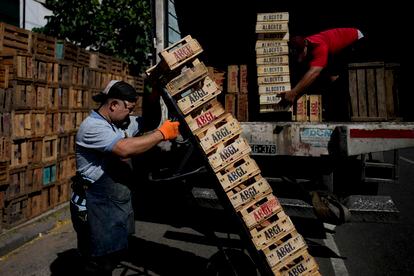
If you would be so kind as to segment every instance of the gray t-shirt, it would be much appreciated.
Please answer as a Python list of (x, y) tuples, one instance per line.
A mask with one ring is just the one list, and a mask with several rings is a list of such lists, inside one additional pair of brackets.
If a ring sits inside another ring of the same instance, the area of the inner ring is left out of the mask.
[(139, 131), (139, 125), (138, 121), (139, 117), (134, 116), (130, 116), (130, 123), (127, 129), (123, 130), (110, 123), (95, 111), (91, 111), (90, 115), (82, 122), (76, 136), (76, 153), (77, 171), (87, 180), (94, 182), (104, 174), (105, 166), (114, 158), (119, 158), (111, 153), (114, 146), (119, 140), (128, 137), (134, 137)]

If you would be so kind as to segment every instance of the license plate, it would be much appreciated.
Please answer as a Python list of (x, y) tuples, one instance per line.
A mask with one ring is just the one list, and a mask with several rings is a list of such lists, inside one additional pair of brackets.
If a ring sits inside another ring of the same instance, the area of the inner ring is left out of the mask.
[(252, 150), (252, 154), (255, 155), (272, 155), (276, 154), (276, 145), (274, 144), (250, 144)]

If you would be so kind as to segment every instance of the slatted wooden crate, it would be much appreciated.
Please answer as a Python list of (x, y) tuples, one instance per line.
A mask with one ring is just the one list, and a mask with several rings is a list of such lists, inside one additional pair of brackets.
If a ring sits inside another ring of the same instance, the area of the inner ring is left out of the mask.
[(28, 194), (35, 192), (37, 192), (41, 190), (43, 186), (43, 164), (31, 164), (28, 168), (28, 172), (29, 180), (27, 183), (26, 188)]
[(0, 134), (1, 136), (10, 137), (11, 130), (12, 124), (11, 113), (0, 113)]
[(31, 112), (25, 111), (12, 111), (11, 116), (12, 120), (12, 124), (11, 135), (12, 139), (31, 138), (32, 134), (32, 127)]
[(59, 106), (59, 89), (57, 85), (48, 85), (46, 91), (46, 105), (45, 107), (47, 111), (57, 111)]
[(216, 84), (216, 83), (207, 76), (202, 80), (198, 83), (193, 85), (189, 90), (183, 92), (182, 98), (177, 101), (177, 104), (185, 116), (189, 113), (194, 110), (198, 107), (204, 104), (221, 93)]
[(33, 55), (26, 53), (20, 53), (16, 54), (0, 54), (0, 62), (3, 66), (7, 67), (8, 73), (4, 80), (18, 80), (16, 79), (23, 80), (33, 80), (34, 72), (34, 64)]
[(58, 134), (59, 132), (59, 112), (57, 111), (47, 111), (45, 117), (46, 115), (45, 124), (45, 135), (51, 135)]
[(26, 192), (27, 187), (28, 179), (29, 181), (28, 174), (29, 172), (27, 166), (18, 168), (14, 169), (9, 170), (9, 185), (6, 187), (5, 194), (6, 201), (10, 201), (17, 198), (25, 195), (27, 191)]
[(77, 58), (77, 62), (76, 63), (81, 66), (89, 67), (90, 59), (90, 52), (84, 49), (80, 48), (78, 48)]
[(351, 104), (351, 120), (356, 121), (382, 121), (387, 120), (388, 117), (393, 118), (397, 118), (398, 106), (398, 74), (394, 74), (396, 71), (394, 69), (399, 67), (389, 67), (383, 62), (372, 62), (368, 63), (357, 63), (349, 64), (348, 68), (349, 82), (349, 89)]
[(35, 55), (40, 56), (46, 57), (52, 59), (56, 58), (55, 57), (55, 52), (56, 38), (39, 33), (36, 33), (32, 32), (32, 40), (33, 38), (32, 47), (32, 51)]
[(57, 205), (67, 202), (70, 198), (70, 183), (67, 179), (66, 181), (60, 182), (58, 183), (54, 186), (56, 191), (56, 201)]
[(241, 183), (254, 176), (260, 173), (260, 170), (256, 163), (253, 159), (246, 155), (245, 156), (216, 173), (218, 179), (223, 188), (226, 192), (235, 187)]
[(200, 144), (203, 149), (207, 154), (213, 151), (215, 146), (222, 142), (224, 142), (240, 134), (242, 130), (239, 123), (232, 115), (227, 113), (226, 115), (215, 121), (202, 131), (196, 134), (199, 139)]
[(75, 63), (77, 62), (78, 51), (78, 47), (70, 42), (59, 40), (56, 41), (55, 52), (55, 58), (59, 60), (63, 60), (68, 61)]
[(0, 23), (0, 52), (17, 52), (30, 53), (31, 47), (31, 32), (5, 23)]
[(78, 64), (72, 66), (72, 85), (80, 86), (84, 87), (88, 87), (89, 85), (89, 68), (84, 66), (78, 66)]
[(289, 66), (285, 65), (258, 65), (257, 68), (257, 74), (259, 77), (263, 76), (282, 75), (289, 75)]
[(203, 50), (197, 41), (189, 35), (178, 41), (169, 47), (160, 52), (159, 56), (161, 56), (168, 66), (171, 71), (188, 61), (194, 58), (203, 51)]
[(0, 61), (0, 89), (3, 89), (8, 87), (9, 77), (9, 66), (3, 65), (1, 63), (1, 58)]
[(251, 229), (266, 220), (275, 215), (279, 212), (282, 211), (282, 207), (279, 202), (277, 198), (273, 195), (269, 195), (256, 201), (246, 205), (246, 206), (239, 211), (247, 227)]
[(36, 107), (36, 91), (33, 89), (35, 88), (32, 82), (22, 81), (10, 81), (10, 90), (7, 90), (7, 92), (11, 93), (11, 108), (14, 110), (20, 110), (31, 109)]
[(7, 160), (3, 161), (0, 161), (0, 187), (4, 185), (9, 183), (9, 161)]
[(44, 212), (49, 210), (55, 207), (57, 203), (57, 193), (52, 184), (51, 186), (43, 187), (41, 194), (41, 208), (43, 211)]
[(244, 138), (240, 137), (235, 138), (231, 139), (217, 145), (208, 157), (209, 162), (214, 171), (217, 172), (228, 165), (236, 161), (241, 158), (241, 157), (250, 153), (251, 149), (248, 143)]
[(278, 93), (286, 92), (292, 89), (290, 83), (276, 83), (274, 84), (265, 84), (259, 85), (259, 91), (258, 89), (259, 94)]
[(239, 91), (239, 66), (237, 65), (229, 65), (227, 68), (227, 92), (230, 93), (238, 93)]
[(288, 75), (267, 75), (269, 76), (264, 76), (258, 77), (258, 84), (261, 85), (271, 84), (282, 83), (289, 83), (290, 81), (290, 76)]
[(43, 111), (32, 111), (31, 114), (31, 121), (32, 133), (32, 137), (41, 137), (45, 135), (46, 131), (46, 113)]
[(27, 200), (28, 202), (27, 195), (7, 202), (6, 200), (4, 209), (2, 209), (3, 213), (3, 219), (2, 224), (4, 228), (9, 229), (27, 220), (27, 215), (26, 217), (27, 209)]
[(11, 152), (10, 150), (11, 150), (10, 138), (8, 137), (0, 136), (0, 161), (9, 161)]
[(34, 59), (34, 80), (40, 82), (46, 83), (46, 82), (48, 79), (48, 64), (50, 60), (44, 57), (40, 56), (36, 56)]
[(39, 138), (33, 138), (27, 141), (28, 161), (31, 164), (41, 164), (43, 160), (42, 155), (43, 157), (43, 138), (41, 137), (37, 137)]
[(288, 55), (283, 55), (275, 56), (277, 55), (274, 55), (270, 56), (258, 56), (256, 59), (256, 64), (259, 65), (288, 65), (289, 63), (289, 59)]
[(238, 211), (245, 206), (251, 202), (256, 201), (263, 197), (268, 195), (268, 194), (272, 193), (272, 189), (266, 180), (260, 175), (260, 174), (248, 179), (239, 185), (234, 187), (227, 192), (227, 196), (228, 196), (234, 208)]
[(280, 271), (276, 272), (276, 275), (286, 276), (295, 275), (310, 275), (314, 276), (321, 275), (318, 271), (319, 267), (314, 258), (308, 254), (304, 253), (298, 258), (292, 261), (293, 262), (280, 270)]
[(185, 119), (190, 128), (192, 132), (196, 133), (196, 132), (200, 131), (209, 124), (225, 113), (224, 109), (220, 103), (216, 100), (212, 100), (199, 108), (191, 112)]
[(44, 164), (43, 169), (43, 186), (49, 186), (53, 184), (57, 181), (57, 166), (55, 162), (52, 163)]
[(256, 25), (256, 33), (262, 34), (265, 33), (287, 33), (288, 31), (288, 21), (275, 21), (273, 22), (257, 22)]
[(124, 81), (128, 83), (133, 86), (136, 90), (137, 92), (142, 93), (144, 92), (144, 80), (142, 76), (135, 76), (127, 75), (124, 77)]
[(22, 140), (16, 140), (12, 141), (11, 146), (11, 158), (10, 169), (18, 167), (28, 166), (28, 144), (26, 140), (24, 139), (20, 139)]
[(7, 89), (0, 88), (0, 113), (7, 113), (11, 111), (12, 105), (12, 101), (13, 89), (11, 88), (5, 88)]
[(72, 77), (72, 63), (63, 61), (59, 61), (58, 66), (59, 66), (58, 75), (58, 81), (60, 86), (67, 86), (71, 85)]
[(248, 92), (248, 70), (247, 65), (243, 64), (239, 66), (239, 89), (240, 93), (245, 94), (249, 93)]
[(58, 89), (58, 109), (60, 110), (64, 110), (69, 108), (69, 95), (70, 87), (63, 87), (61, 85)]
[(41, 214), (44, 210), (42, 210), (42, 206), (41, 202), (42, 198), (41, 195), (41, 191), (39, 192), (28, 195), (27, 212), (27, 218), (33, 218)]
[(207, 67), (203, 63), (196, 59), (192, 64), (193, 66), (185, 70), (178, 76), (169, 81), (165, 86), (170, 95), (173, 96), (178, 93), (187, 89), (193, 85), (206, 77), (208, 73)]
[(278, 55), (286, 55), (286, 57), (289, 53), (289, 49), (287, 45), (283, 46), (270, 46), (266, 47), (256, 48), (256, 55), (259, 57), (269, 56)]
[(271, 13), (258, 13), (257, 16), (257, 22), (265, 22), (282, 21), (288, 21), (289, 19), (289, 13), (287, 12), (275, 12)]
[(57, 159), (57, 151), (58, 153), (57, 144), (57, 140), (58, 140), (56, 135), (52, 135), (54, 136), (45, 136), (43, 139), (42, 162), (43, 161), (44, 163), (56, 161)]
[(274, 215), (268, 219), (259, 224), (250, 231), (251, 236), (254, 243), (257, 249), (260, 250), (268, 247), (272, 244), (274, 244), (278, 242), (288, 235), (288, 239), (289, 238), (297, 234), (295, 227), (290, 219), (284, 212), (285, 211), (281, 211)]
[(120, 75), (125, 73), (126, 64), (122, 59), (113, 57), (110, 57), (110, 72), (115, 73), (113, 74), (118, 74)]
[(111, 57), (101, 53), (97, 52), (91, 52), (90, 55), (90, 59), (89, 66), (90, 68), (99, 69), (106, 71), (110, 71), (111, 69), (111, 65), (112, 59)]

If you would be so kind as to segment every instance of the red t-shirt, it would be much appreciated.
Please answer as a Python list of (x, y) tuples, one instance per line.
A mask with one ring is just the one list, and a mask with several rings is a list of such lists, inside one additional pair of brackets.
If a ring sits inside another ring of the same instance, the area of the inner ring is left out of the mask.
[(337, 28), (321, 32), (317, 34), (306, 37), (306, 39), (311, 46), (312, 50), (312, 59), (310, 62), (311, 67), (315, 66), (320, 67), (326, 67), (328, 60), (328, 55), (334, 54), (358, 40), (358, 29), (352, 28)]

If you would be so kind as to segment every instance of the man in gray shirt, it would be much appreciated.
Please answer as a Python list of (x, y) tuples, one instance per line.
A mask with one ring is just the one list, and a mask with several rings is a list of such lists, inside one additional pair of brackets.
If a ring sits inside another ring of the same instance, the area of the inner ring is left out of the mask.
[(96, 110), (91, 111), (90, 115), (82, 122), (76, 136), (76, 152), (77, 174), (73, 179), (73, 192), (71, 202), (71, 211), (72, 221), (77, 234), (79, 252), (87, 259), (86, 272), (90, 275), (110, 275), (115, 265), (114, 257), (128, 247), (128, 235), (134, 232), (134, 219), (129, 186), (135, 184), (132, 180), (132, 170), (128, 161), (130, 157), (140, 154), (150, 149), (163, 140), (175, 139), (178, 134), (178, 122), (165, 121), (159, 128), (149, 133), (136, 137), (140, 129), (139, 118), (130, 115), (134, 109), (138, 94), (132, 86), (122, 81), (111, 81), (102, 92), (94, 96), (93, 100), (100, 103), (100, 107)]

